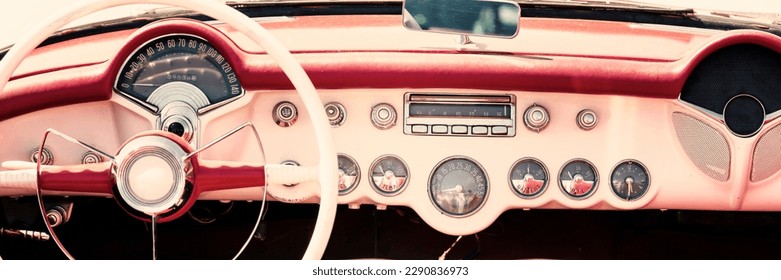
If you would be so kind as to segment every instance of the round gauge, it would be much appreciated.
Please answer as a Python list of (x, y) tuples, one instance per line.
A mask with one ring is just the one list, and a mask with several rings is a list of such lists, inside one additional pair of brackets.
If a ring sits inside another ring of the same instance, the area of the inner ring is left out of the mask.
[(509, 180), (511, 186), (517, 195), (523, 198), (533, 198), (542, 194), (546, 189), (549, 177), (547, 170), (541, 162), (532, 158), (525, 158), (520, 160), (511, 168)]
[(357, 185), (360, 180), (360, 172), (359, 167), (355, 160), (351, 157), (347, 155), (343, 154), (338, 154), (338, 183), (339, 195), (345, 195), (353, 191)]
[(598, 175), (596, 170), (590, 162), (582, 159), (576, 159), (568, 162), (563, 166), (559, 175), (559, 181), (562, 191), (569, 196), (576, 199), (584, 199), (592, 195), (597, 187), (598, 181)]
[(232, 66), (223, 55), (203, 39), (189, 35), (175, 35), (157, 38), (142, 46), (127, 59), (118, 76), (115, 88), (120, 92), (142, 102), (146, 102), (152, 93), (162, 85), (172, 82), (184, 82), (194, 85), (204, 93), (210, 104), (215, 104), (237, 96), (243, 92), (241, 86)]
[(479, 209), (485, 202), (487, 196), (489, 185), (488, 179), (483, 168), (473, 160), (463, 157), (452, 157), (444, 160), (437, 165), (432, 172), (429, 179), (429, 195), (433, 203), (439, 210), (448, 215), (456, 217), (462, 217), (470, 215)]
[(614, 194), (620, 198), (629, 201), (633, 201), (638, 199), (645, 195), (648, 190), (650, 183), (650, 177), (644, 165), (638, 161), (630, 160), (625, 160), (617, 165), (613, 170), (611, 176), (611, 186)]
[(374, 161), (370, 167), (370, 182), (373, 188), (379, 193), (383, 195), (390, 196), (396, 195), (402, 191), (407, 184), (408, 174), (408, 166), (399, 158), (392, 155), (385, 155)]

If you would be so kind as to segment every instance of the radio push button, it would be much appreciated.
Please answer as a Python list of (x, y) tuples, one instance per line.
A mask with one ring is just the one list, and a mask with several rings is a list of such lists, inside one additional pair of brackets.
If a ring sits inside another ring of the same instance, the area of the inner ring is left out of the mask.
[(447, 134), (448, 132), (448, 126), (444, 125), (433, 125), (432, 128), (432, 133), (437, 134)]
[(477, 135), (487, 135), (488, 133), (488, 127), (484, 126), (473, 126), (472, 129), (472, 134)]
[(494, 135), (504, 135), (508, 134), (508, 128), (505, 126), (493, 126), (491, 130), (491, 133)]
[(468, 132), (468, 127), (464, 125), (453, 125), (451, 128), (451, 133), (454, 134), (467, 134)]
[(421, 134), (427, 134), (428, 132), (428, 126), (426, 125), (413, 125), (411, 129), (412, 131), (412, 133)]

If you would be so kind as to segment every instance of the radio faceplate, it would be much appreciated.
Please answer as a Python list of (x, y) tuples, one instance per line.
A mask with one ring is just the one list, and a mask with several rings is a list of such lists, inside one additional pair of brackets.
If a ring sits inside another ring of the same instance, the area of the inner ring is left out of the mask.
[(415, 93), (407, 92), (404, 97), (404, 133), (410, 135), (443, 135), (466, 136), (501, 137), (514, 137), (516, 132), (515, 119), (516, 114), (515, 95), (480, 95), (437, 93)]

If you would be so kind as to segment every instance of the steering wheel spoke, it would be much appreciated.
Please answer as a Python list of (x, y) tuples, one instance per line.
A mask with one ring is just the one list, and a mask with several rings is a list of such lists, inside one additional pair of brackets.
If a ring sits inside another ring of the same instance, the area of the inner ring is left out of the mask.
[(109, 197), (113, 196), (112, 185), (113, 187), (113, 176), (111, 173), (111, 162), (103, 162), (99, 163), (67, 166), (42, 166), (38, 174), (38, 186), (43, 195), (73, 195), (96, 196), (102, 196)]
[(196, 175), (194, 179), (194, 183), (201, 192), (205, 192), (234, 189), (261, 186), (265, 186), (266, 182), (266, 177), (265, 166), (245, 163), (217, 161), (205, 161), (201, 160)]

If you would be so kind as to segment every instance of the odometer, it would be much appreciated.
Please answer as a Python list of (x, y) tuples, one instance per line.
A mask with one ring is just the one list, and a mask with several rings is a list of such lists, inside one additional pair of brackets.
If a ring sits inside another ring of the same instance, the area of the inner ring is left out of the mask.
[(240, 95), (243, 91), (233, 67), (223, 55), (204, 39), (189, 35), (174, 35), (158, 38), (148, 42), (139, 48), (127, 59), (118, 76), (115, 89), (141, 102), (147, 102), (151, 94), (162, 85), (173, 82), (183, 82), (193, 85), (203, 92), (211, 105), (219, 103)]

